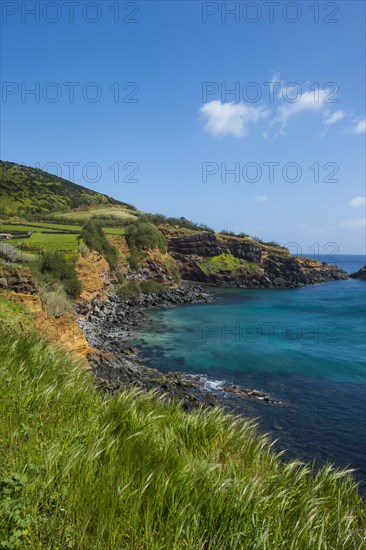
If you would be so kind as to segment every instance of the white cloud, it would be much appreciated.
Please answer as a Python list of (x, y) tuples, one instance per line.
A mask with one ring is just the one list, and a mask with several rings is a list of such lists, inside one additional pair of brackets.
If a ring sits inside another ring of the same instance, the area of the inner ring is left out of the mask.
[(278, 73), (274, 73), (269, 83), (270, 97), (271, 98), (274, 96), (275, 90), (281, 83), (280, 74)]
[(362, 134), (366, 132), (366, 118), (362, 118), (364, 119), (360, 119), (356, 122), (355, 126), (349, 129), (349, 132), (356, 134)]
[(247, 127), (250, 123), (254, 123), (266, 117), (269, 113), (262, 107), (249, 106), (244, 103), (223, 103), (218, 100), (214, 100), (205, 104), (200, 108), (200, 112), (203, 116), (205, 120), (204, 128), (211, 134), (215, 136), (221, 136), (229, 134), (235, 137), (243, 137), (247, 132)]
[(303, 92), (298, 101), (294, 102), (287, 102), (278, 108), (276, 117), (275, 118), (275, 122), (279, 123), (282, 131), (288, 124), (288, 121), (293, 117), (298, 115), (303, 112), (320, 111), (326, 106), (324, 100), (328, 94), (325, 90), (320, 90), (317, 97), (315, 96), (314, 91), (309, 91)]
[(355, 208), (366, 205), (366, 197), (356, 196), (348, 203), (345, 205), (347, 206)]
[(353, 231), (365, 228), (365, 219), (363, 218), (360, 218), (356, 219), (342, 222), (339, 226), (341, 229), (346, 230)]
[(323, 122), (326, 125), (331, 125), (341, 120), (345, 117), (345, 112), (341, 110), (337, 110), (339, 111), (336, 111), (331, 115), (326, 118)]
[(253, 199), (254, 202), (264, 202), (268, 200), (268, 196), (266, 195), (256, 195), (258, 196), (254, 196)]

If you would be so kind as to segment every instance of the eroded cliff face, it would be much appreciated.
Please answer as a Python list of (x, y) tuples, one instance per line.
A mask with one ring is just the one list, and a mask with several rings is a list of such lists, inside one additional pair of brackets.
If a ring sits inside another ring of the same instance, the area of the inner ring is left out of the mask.
[(320, 263), (310, 259), (291, 256), (287, 249), (279, 246), (262, 244), (248, 237), (242, 238), (211, 233), (204, 231), (200, 232), (163, 227), (161, 229), (167, 239), (169, 252), (176, 259), (183, 279), (197, 281), (216, 286), (229, 287), (247, 287), (251, 288), (260, 287), (296, 287), (308, 284), (316, 284), (329, 280), (349, 278), (347, 274), (336, 267)]
[(33, 277), (29, 268), (21, 267), (6, 266), (0, 268), (0, 289), (5, 291), (23, 294), (32, 295), (36, 293), (37, 289)]
[(86, 257), (79, 257), (76, 263), (76, 270), (83, 289), (80, 298), (81, 301), (86, 303), (92, 301), (95, 297), (106, 298), (108, 288), (111, 283), (111, 276), (109, 266), (106, 260), (98, 252), (90, 251)]
[[(89, 348), (88, 344), (81, 329), (78, 325), (75, 316), (73, 312), (67, 312), (58, 317), (48, 315), (39, 295), (36, 283), (29, 268), (23, 267), (14, 267), (9, 265), (0, 267), (0, 288), (1, 292), (0, 296), (14, 302), (23, 304), (32, 316), (30, 322), (39, 333), (47, 339), (64, 347), (78, 356), (85, 356)], [(11, 324), (11, 318), (6, 323)]]

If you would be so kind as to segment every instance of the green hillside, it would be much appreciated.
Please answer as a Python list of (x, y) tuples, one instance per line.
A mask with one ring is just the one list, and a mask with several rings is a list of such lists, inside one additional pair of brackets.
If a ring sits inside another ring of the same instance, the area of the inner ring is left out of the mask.
[(67, 212), (73, 209), (96, 206), (103, 207), (118, 206), (122, 209), (129, 206), (106, 195), (94, 191), (38, 169), (9, 162), (0, 161), (0, 218), (19, 217), (47, 214), (55, 212)]
[[(285, 463), (273, 450), (267, 437), (258, 434), (252, 421), (236, 418), (217, 409), (210, 411), (199, 409), (187, 415), (177, 404), (165, 404), (153, 394), (123, 391), (105, 397), (94, 385), (92, 377), (69, 355), (26, 332), (24, 312), (22, 337), (9, 333), (0, 342), (0, 383), (2, 391), (0, 412), (0, 548), (38, 549), (133, 550), (207, 550), (252, 549), (275, 550), (365, 549), (365, 506), (351, 477), (345, 473), (327, 466), (316, 472), (296, 461)], [(22, 321), (19, 305), (14, 313)]]

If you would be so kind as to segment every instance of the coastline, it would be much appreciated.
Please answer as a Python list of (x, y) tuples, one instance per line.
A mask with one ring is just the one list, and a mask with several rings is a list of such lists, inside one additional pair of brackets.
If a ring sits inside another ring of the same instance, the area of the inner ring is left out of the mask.
[(175, 307), (185, 305), (214, 302), (214, 296), (200, 284), (184, 281), (178, 286), (163, 293), (146, 294), (124, 299), (112, 292), (106, 300), (94, 299), (90, 304), (77, 306), (78, 323), (91, 348), (87, 355), (88, 362), (97, 382), (105, 391), (114, 392), (124, 387), (137, 387), (143, 391), (154, 390), (165, 399), (180, 401), (184, 410), (190, 410), (198, 406), (212, 407), (217, 406), (231, 410), (235, 410), (238, 401), (256, 399), (268, 404), (278, 405), (282, 402), (274, 396), (255, 388), (246, 388), (236, 385), (211, 380), (205, 375), (195, 375), (179, 372), (163, 373), (144, 364), (139, 357), (139, 349), (133, 346), (133, 332), (145, 318), (147, 310)]

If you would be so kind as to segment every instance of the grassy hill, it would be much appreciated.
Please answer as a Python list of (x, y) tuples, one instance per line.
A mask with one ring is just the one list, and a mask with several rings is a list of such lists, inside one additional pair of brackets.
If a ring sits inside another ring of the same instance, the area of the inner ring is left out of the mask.
[(121, 211), (130, 206), (106, 195), (94, 191), (38, 169), (9, 162), (0, 161), (0, 218), (23, 217), (46, 214), (56, 212), (67, 212), (73, 209), (85, 207), (120, 207)]
[(177, 404), (165, 404), (154, 395), (125, 391), (107, 397), (98, 391), (91, 376), (69, 355), (24, 331), (22, 336), (10, 335), (0, 340), (0, 383), (2, 390), (0, 405), (0, 548), (125, 549), (157, 550), (206, 549), (362, 549), (365, 541), (365, 506), (351, 477), (328, 466), (315, 473), (297, 461), (283, 463), (275, 453), (266, 437), (258, 435), (252, 421), (236, 418), (219, 410), (207, 411), (199, 409), (187, 415)]

